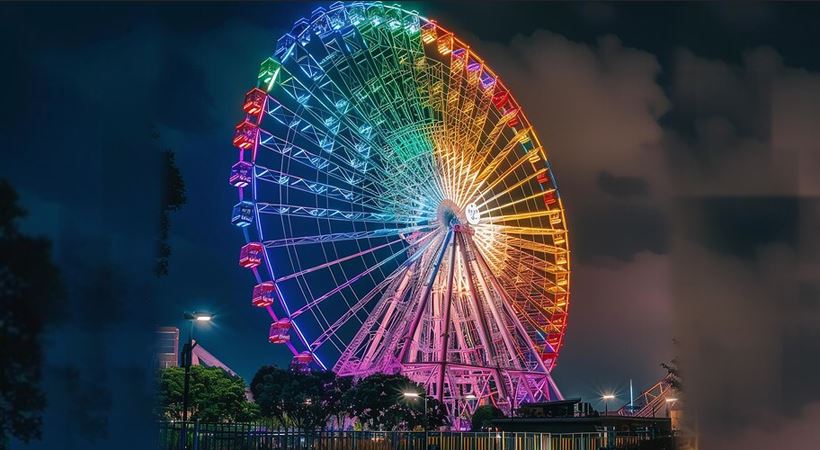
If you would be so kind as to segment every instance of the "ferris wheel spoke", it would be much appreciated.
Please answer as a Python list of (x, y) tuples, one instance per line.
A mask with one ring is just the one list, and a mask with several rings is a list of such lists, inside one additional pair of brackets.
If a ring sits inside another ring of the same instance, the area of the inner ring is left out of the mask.
[(509, 119), (504, 116), (500, 116), (495, 122), (490, 132), (485, 135), (487, 136), (475, 146), (471, 156), (473, 164), (479, 167), (482, 163), (490, 154), (492, 149), (497, 147), (499, 139), (503, 136), (504, 131), (507, 127), (507, 123)]
[[(530, 202), (537, 199), (542, 200), (544, 197), (545, 192), (540, 191), (535, 193), (528, 196), (516, 199), (509, 202), (491, 207), (483, 210), (484, 213), (489, 213), (505, 209), (506, 208), (523, 203)], [(536, 202), (536, 208), (543, 207), (543, 205), (541, 201)], [(546, 192), (555, 192), (555, 190), (549, 190)]]
[[(313, 140), (320, 142), (328, 142), (332, 148), (334, 139), (346, 144), (345, 148), (356, 149), (356, 153), (348, 151), (351, 156), (354, 165), (366, 167), (366, 161), (370, 162), (383, 176), (390, 172), (389, 167), (381, 165), (377, 160), (368, 157), (371, 150), (385, 146), (372, 141), (379, 135), (371, 136), (370, 132), (362, 131), (371, 129), (364, 118), (354, 121), (352, 117), (360, 115), (352, 113), (358, 108), (347, 109), (344, 114), (340, 114), (330, 106), (331, 97), (335, 98), (344, 97), (334, 80), (325, 74), (317, 79), (316, 84), (322, 83), (320, 89), (311, 89), (301, 83), (297, 77), (291, 76), (284, 84), (291, 82), (296, 84), (295, 89), (284, 90), (289, 93), (295, 91), (314, 99), (320, 103), (321, 108), (311, 107), (307, 101), (302, 101), (303, 113), (309, 114), (312, 118), (307, 120), (315, 128), (326, 128), (325, 132), (312, 131), (321, 136)], [(339, 126), (343, 121), (346, 125), (346, 129), (359, 138), (355, 142), (345, 137), (345, 133), (340, 132)], [(403, 177), (402, 173), (394, 174), (393, 176)], [(345, 105), (351, 105), (351, 101), (347, 100)], [(305, 57), (313, 59), (311, 54)], [(292, 95), (295, 100), (297, 96)]]
[[(520, 248), (496, 239), (491, 246), (477, 238), (477, 242), (484, 251), (485, 258), (499, 272), (514, 266), (515, 280), (525, 276), (537, 279), (540, 286), (544, 286), (547, 292), (553, 294), (566, 293), (569, 273), (566, 264), (557, 261), (561, 258), (566, 258), (566, 252), (553, 253), (553, 261), (525, 251)], [(546, 256), (546, 253), (541, 253)]]
[[(384, 115), (384, 108), (381, 108), (375, 103), (374, 96), (363, 96), (351, 95), (350, 105), (355, 109), (360, 110), (362, 115), (367, 118), (373, 123), (387, 123), (388, 119)], [(423, 142), (423, 140), (410, 140), (396, 141), (388, 136), (383, 137), (388, 141), (390, 148), (396, 149), (395, 156), (403, 155), (401, 150), (403, 142)], [(396, 169), (400, 167), (393, 158), (388, 158), (385, 164), (386, 169), (392, 167)], [(419, 179), (422, 174), (430, 172), (404, 171), (398, 171), (394, 173), (405, 173), (410, 174)], [(369, 85), (369, 81), (360, 82), (354, 87), (348, 89), (354, 93), (357, 89), (361, 89), (363, 85)], [(349, 72), (357, 73), (360, 66), (356, 64), (346, 66)], [(386, 155), (382, 152), (380, 156), (390, 156), (390, 152)], [(416, 152), (411, 149), (410, 154)], [(384, 133), (380, 132), (376, 133), (380, 135)], [(350, 80), (348, 76), (345, 80)], [(381, 80), (377, 76), (376, 79)]]
[[(295, 318), (308, 311), (320, 304), (337, 293), (350, 286), (354, 283), (378, 269), (387, 263), (395, 259), (406, 252), (406, 248), (402, 248), (400, 251), (396, 252), (369, 268), (335, 287), (326, 293), (314, 299), (295, 311), (291, 313), (291, 318)], [(435, 235), (435, 233), (429, 233), (419, 240), (425, 240)]]
[(546, 235), (552, 236), (565, 234), (567, 230), (556, 228), (534, 227), (527, 227), (506, 225), (486, 224), (481, 224), (481, 228), (486, 228), (492, 233), (501, 233), (515, 235), (525, 235), (529, 236)]
[[(301, 113), (297, 113), (281, 103), (273, 97), (269, 97), (267, 104), (267, 114), (276, 120), (280, 125), (288, 127), (294, 132), (320, 149), (331, 156), (336, 160), (364, 175), (370, 166), (383, 177), (389, 172), (369, 156), (374, 146), (368, 141), (354, 142), (344, 136), (340, 129), (338, 116), (331, 114), (329, 118), (322, 118), (316, 113), (317, 109), (308, 108), (303, 105)], [(333, 125), (327, 124), (332, 120)], [(345, 128), (353, 131), (349, 126)], [(332, 130), (326, 127), (335, 127)]]
[(419, 329), (419, 324), (424, 313), (426, 303), (437, 278), (442, 261), (452, 239), (454, 234), (453, 228), (447, 230), (447, 233), (439, 251), (434, 264), (430, 269), (430, 273), (419, 296), (412, 300), (415, 310), (413, 319), (407, 323), (407, 327), (403, 339), (404, 343), (398, 356), (398, 361), (407, 362), (408, 354), (412, 346)]
[[(270, 96), (267, 103), (268, 115), (275, 118), (280, 124), (295, 128), (297, 134), (303, 137), (332, 158), (362, 175), (368, 174), (368, 166), (372, 167), (381, 177), (406, 178), (405, 172), (398, 172), (384, 166), (371, 156), (371, 152), (381, 146), (371, 142), (369, 137), (360, 136), (359, 140), (354, 142), (338, 129), (338, 124), (335, 130), (324, 129), (330, 119), (323, 119), (317, 115), (313, 109), (305, 108), (303, 112), (313, 113), (310, 118), (305, 118), (303, 114), (298, 114), (280, 103)], [(348, 124), (345, 129), (358, 135), (363, 125)], [(347, 120), (331, 114), (332, 123), (337, 124), (341, 121)], [(366, 176), (374, 182), (378, 182), (370, 175)], [(342, 150), (347, 156), (343, 157), (338, 150)], [(295, 127), (303, 122), (308, 125)]]
[(416, 226), (399, 228), (382, 228), (374, 230), (343, 233), (334, 233), (306, 236), (294, 236), (286, 238), (267, 240), (263, 242), (266, 248), (291, 247), (291, 246), (317, 244), (325, 243), (388, 237), (399, 235), (409, 234), (417, 231), (430, 230), (430, 225), (420, 225)]
[(298, 162), (316, 170), (321, 170), (336, 179), (342, 181), (349, 186), (359, 186), (365, 189), (374, 186), (378, 186), (379, 180), (363, 172), (358, 168), (351, 166), (348, 161), (342, 161), (341, 165), (327, 158), (293, 143), (287, 139), (279, 137), (260, 128), (259, 145), (273, 151), (281, 156)]
[(310, 180), (274, 169), (271, 169), (257, 164), (254, 167), (255, 171), (255, 175), (257, 179), (273, 183), (293, 189), (317, 195), (321, 195), (338, 200), (355, 203), (359, 203), (368, 198), (365, 194), (346, 189), (333, 185)]
[[(551, 255), (568, 253), (568, 250), (559, 246), (538, 242), (511, 236), (505, 236), (504, 238), (493, 240), (492, 245), (497, 242), (503, 245), (507, 245), (513, 248), (524, 249), (546, 254), (551, 254)], [(486, 243), (489, 247), (492, 244)]]
[[(372, 195), (362, 190), (358, 192), (333, 185), (310, 180), (274, 169), (270, 169), (256, 164), (254, 168), (257, 179), (276, 184), (280, 186), (318, 196), (329, 198), (351, 204), (363, 206), (373, 211), (413, 212), (413, 203), (407, 198), (382, 195)], [(418, 201), (415, 206), (416, 211), (432, 213), (427, 204)]]
[[(505, 179), (523, 164), (537, 154), (538, 149), (534, 149), (524, 153), (517, 159), (513, 161), (507, 169), (500, 174), (496, 174), (495, 171), (513, 150), (520, 146), (519, 138), (526, 135), (526, 132), (518, 132), (515, 137), (505, 144), (503, 149), (494, 159), (484, 166), (474, 180), (466, 189), (468, 193), (466, 198), (470, 198), (478, 193), (478, 189), (489, 191)], [(484, 185), (492, 174), (494, 179), (486, 186)]]
[[(516, 346), (516, 350), (521, 353), (528, 352), (535, 352), (537, 347), (532, 340), (532, 338), (520, 321), (520, 313), (514, 309), (515, 303), (509, 296), (498, 279), (487, 265), (482, 252), (480, 248), (473, 246), (476, 251), (476, 260), (481, 268), (484, 270), (491, 284), (498, 295), (506, 301), (501, 302), (502, 307), (507, 308), (510, 316), (514, 318), (513, 324), (520, 334), (522, 338), (529, 340), (526, 346)], [(549, 372), (538, 354), (535, 354), (533, 359), (537, 361), (540, 369), (547, 373)]]
[[(430, 247), (433, 241), (432, 240), (411, 256), (400, 266), (390, 274), (359, 301), (347, 311), (335, 322), (322, 333), (311, 345), (314, 350), (320, 347), (325, 341), (331, 337), (375, 297), (378, 293), (383, 291), (388, 285), (403, 284), (401, 276), (409, 271), (411, 266), (425, 253), (426, 249)], [(399, 286), (391, 286), (384, 292), (388, 292)], [(397, 291), (395, 295), (400, 295)]]
[(390, 58), (395, 55), (395, 51), (387, 51), (388, 46), (379, 45), (383, 39), (386, 43), (390, 39), (389, 32), (387, 37), (380, 28), (365, 25), (361, 30), (360, 34), (365, 44), (363, 50), (359, 53), (351, 56), (356, 63), (352, 65), (360, 86), (370, 86), (370, 92), (380, 91), (381, 95), (376, 100), (383, 102), (378, 105), (378, 110), (387, 120), (383, 123), (394, 130), (402, 123), (413, 122), (413, 118), (408, 109), (407, 102), (398, 101), (393, 104), (393, 99), (408, 99), (408, 93), (403, 91), (403, 85), (399, 82), (388, 83), (384, 81), (392, 73), (402, 73), (406, 71), (399, 71), (396, 62)]
[[(543, 169), (534, 172), (531, 174), (521, 179), (514, 184), (507, 188), (501, 191), (486, 199), (483, 199), (483, 193), (481, 197), (479, 197), (483, 200), (479, 203), (477, 203), (477, 207), (481, 209), (489, 203), (496, 200), (502, 196), (513, 192), (517, 190), (527, 183), (531, 182), (535, 179), (541, 174), (548, 170), (547, 169)], [(543, 197), (543, 190), (541, 194)]]
[(335, 209), (303, 206), (295, 205), (257, 202), (257, 209), (260, 214), (274, 214), (282, 216), (287, 216), (309, 218), (318, 218), (331, 220), (350, 221), (355, 221), (388, 224), (412, 224), (430, 219), (426, 216), (410, 215), (401, 215), (390, 212), (384, 212), (376, 213), (372, 212), (346, 211)]
[[(298, 162), (303, 165), (322, 171), (331, 178), (344, 184), (358, 189), (374, 198), (384, 199), (384, 192), (375, 192), (372, 187), (385, 184), (369, 174), (357, 170), (352, 171), (324, 157), (300, 147), (260, 129), (260, 145), (277, 153), (281, 156)], [(403, 197), (399, 203), (404, 205), (411, 204), (422, 206), (427, 205), (414, 192), (406, 190), (395, 190), (393, 195)], [(353, 189), (343, 189), (349, 192)]]
[(277, 282), (281, 282), (298, 277), (301, 277), (307, 274), (339, 264), (366, 255), (402, 242), (401, 238), (379, 245), (374, 246), (365, 250), (333, 260), (284, 276), (280, 276), (277, 280)]
[[(374, 246), (356, 253), (323, 263), (322, 264), (287, 275), (281, 276), (276, 281), (280, 282), (303, 276), (309, 273), (335, 265), (370, 254), (387, 247), (403, 242), (404, 238), (399, 238), (380, 245)], [(426, 239), (424, 237), (430, 233), (426, 232), (417, 237), (415, 243)], [(400, 251), (406, 250), (406, 248), (402, 248)]]
[(335, 335), (337, 331), (345, 325), (350, 319), (356, 315), (380, 293), (385, 290), (389, 290), (389, 286), (393, 284), (398, 276), (408, 270), (408, 266), (403, 264), (378, 284), (355, 304), (351, 307), (332, 324), (323, 331), (310, 345), (314, 351)]
[(540, 218), (551, 218), (557, 215), (560, 215), (561, 211), (559, 210), (541, 210), (539, 211), (525, 212), (493, 217), (488, 217), (486, 220), (482, 217), (482, 223), (494, 224), (512, 222), (518, 222), (529, 219)]

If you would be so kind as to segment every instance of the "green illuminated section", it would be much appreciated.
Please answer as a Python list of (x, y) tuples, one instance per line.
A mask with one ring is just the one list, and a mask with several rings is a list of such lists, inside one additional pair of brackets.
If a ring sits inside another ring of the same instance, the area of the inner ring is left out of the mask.
[(261, 62), (257, 86), (260, 88), (270, 92), (273, 87), (281, 67), (281, 63), (270, 57)]

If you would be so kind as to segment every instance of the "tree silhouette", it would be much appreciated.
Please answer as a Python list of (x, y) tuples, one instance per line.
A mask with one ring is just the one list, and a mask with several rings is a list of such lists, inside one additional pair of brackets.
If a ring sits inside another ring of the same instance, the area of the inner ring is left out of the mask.
[(477, 408), (471, 419), (471, 431), (484, 431), (487, 427), (491, 426), (492, 420), (506, 417), (502, 410), (493, 405), (484, 405)]
[[(192, 366), (191, 371), (190, 396), (189, 411), (191, 420), (198, 419), (205, 422), (247, 421), (255, 419), (258, 415), (258, 408), (245, 398), (245, 383), (240, 377), (230, 375), (221, 368), (215, 367)], [(180, 420), (182, 416), (184, 369), (179, 367), (171, 367), (161, 370), (159, 376), (158, 415), (167, 419)]]
[[(663, 362), (659, 365), (667, 371), (666, 378), (670, 385), (676, 392), (683, 392), (683, 386), (682, 375), (679, 366), (679, 361), (677, 357), (673, 357), (669, 362)], [(673, 344), (677, 347), (679, 343), (676, 339), (673, 339)]]
[(374, 374), (359, 381), (345, 397), (345, 402), (351, 415), (355, 417), (364, 428), (375, 430), (410, 430), (418, 427), (431, 428), (447, 424), (446, 407), (434, 397), (427, 397), (426, 414), (424, 408), (424, 401), (423, 397), (407, 398), (402, 394), (406, 392), (424, 393), (423, 387), (402, 375)]
[[(155, 268), (156, 276), (164, 276), (168, 274), (171, 247), (169, 242), (170, 234), (170, 213), (181, 209), (187, 201), (185, 184), (181, 172), (176, 164), (174, 151), (165, 148), (162, 152), (161, 169), (161, 204), (159, 230), (159, 234), (157, 242), (157, 254)], [(155, 133), (153, 139), (159, 140), (159, 135)]]
[(56, 314), (63, 291), (58, 269), (52, 260), (50, 242), (43, 238), (32, 238), (19, 232), (17, 221), (27, 213), (18, 203), (18, 195), (7, 181), (0, 179), (0, 350), (0, 428), (0, 449), (7, 448), (12, 438), (25, 442), (39, 438), (42, 431), (42, 412), (45, 405), (45, 396), (40, 386), (43, 357), (41, 338), (48, 320)]
[(339, 417), (344, 411), (342, 399), (352, 385), (352, 379), (348, 377), (339, 377), (332, 371), (298, 371), (281, 369), (274, 366), (264, 366), (258, 370), (251, 384), (251, 390), (263, 416), (277, 418), (281, 424), (304, 430), (316, 430), (326, 426), (330, 418), (336, 416), (339, 423)]

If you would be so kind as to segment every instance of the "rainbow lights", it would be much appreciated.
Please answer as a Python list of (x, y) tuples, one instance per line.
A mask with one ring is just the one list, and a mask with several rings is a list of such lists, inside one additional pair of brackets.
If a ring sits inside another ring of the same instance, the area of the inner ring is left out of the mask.
[(252, 271), (257, 282), (252, 302), (272, 316), (268, 340), (291, 348), (295, 363), (324, 365), (323, 360), (336, 360), (335, 371), (360, 376), (379, 371), (399, 371), (422, 383), (446, 404), (453, 418), (469, 415), (478, 403), (467, 399), (487, 399), (508, 410), (522, 402), (561, 397), (550, 376), (563, 341), (569, 301), (569, 249), (562, 201), (547, 161), (547, 153), (519, 104), (487, 64), (454, 34), (414, 12), (378, 3), (336, 3), (296, 22), (291, 32), (278, 39), (274, 55), (261, 63), (257, 86), (246, 94), (242, 107), (246, 115), (236, 128), (233, 141), (240, 158), (231, 171), (230, 184), (238, 189), (240, 202), (234, 209), (233, 222), (244, 229), (247, 242), (239, 263)]

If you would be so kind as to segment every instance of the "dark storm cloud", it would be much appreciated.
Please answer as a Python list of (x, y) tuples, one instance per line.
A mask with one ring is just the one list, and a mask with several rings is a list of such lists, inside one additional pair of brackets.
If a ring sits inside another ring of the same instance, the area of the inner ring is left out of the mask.
[(638, 177), (618, 177), (606, 171), (601, 171), (598, 176), (597, 181), (598, 187), (604, 192), (616, 197), (629, 197), (642, 196), (648, 194), (649, 190), (649, 186), (646, 180)]
[[(820, 273), (817, 254), (820, 220), (816, 173), (803, 167), (817, 167), (820, 78), (818, 74), (786, 66), (777, 51), (767, 47), (746, 51), (739, 65), (679, 52), (676, 64), (675, 91), (685, 96), (673, 106), (673, 119), (664, 144), (671, 164), (670, 191), (676, 198), (669, 202), (674, 225), (671, 257), (671, 297), (675, 303), (676, 335), (681, 343), (681, 355), (688, 385), (686, 401), (701, 427), (704, 448), (770, 448), (774, 441), (784, 448), (799, 448), (807, 442), (817, 442), (817, 431), (808, 424), (816, 420), (820, 394), (814, 386), (820, 375), (816, 329), (820, 329), (820, 306), (814, 298)], [(765, 425), (766, 433), (756, 431)]]
[(583, 262), (594, 262), (596, 258), (607, 257), (623, 262), (631, 261), (638, 254), (645, 251), (660, 254), (668, 252), (668, 228), (664, 213), (658, 208), (620, 203), (577, 212), (572, 229), (574, 240), (573, 250)]
[(740, 197), (709, 197), (702, 199), (689, 200), (694, 204), (681, 206), (698, 217), (697, 226), (684, 228), (684, 232), (692, 232), (691, 238), (700, 240), (700, 244), (714, 251), (746, 259), (754, 259), (761, 248), (773, 244), (780, 243), (793, 247), (797, 247), (800, 205), (800, 200), (796, 197)]

